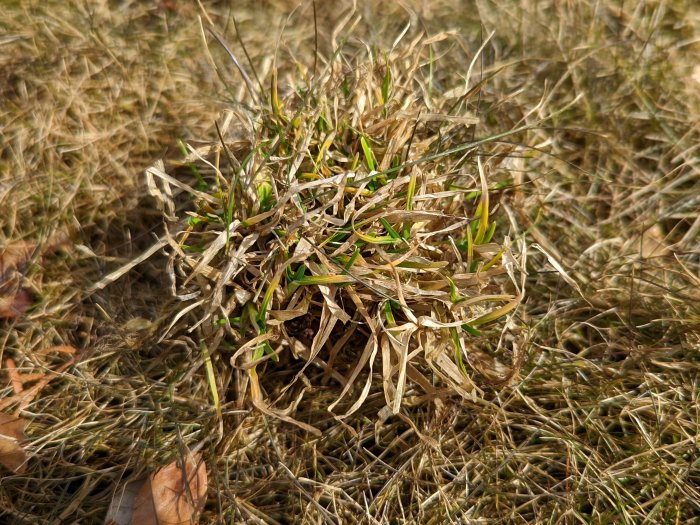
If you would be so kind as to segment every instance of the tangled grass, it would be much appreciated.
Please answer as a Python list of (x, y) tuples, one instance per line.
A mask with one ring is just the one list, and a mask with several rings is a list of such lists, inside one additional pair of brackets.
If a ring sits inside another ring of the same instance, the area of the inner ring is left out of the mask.
[[(0, 473), (0, 518), (13, 523), (101, 523), (118, 484), (194, 450), (201, 452), (210, 472), (209, 499), (201, 522), (532, 523), (693, 523), (698, 510), (698, 350), (700, 346), (699, 127), (697, 8), (690, 2), (443, 2), (388, 5), (366, 1), (337, 13), (329, 4), (246, 3), (197, 7), (182, 3), (8, 4), (2, 23), (1, 156), (2, 247), (19, 240), (37, 248), (12, 281), (32, 295), (32, 308), (22, 317), (0, 320), (2, 375), (10, 358), (21, 374), (50, 377), (35, 397), (18, 400), (10, 383), (0, 389), (0, 407), (27, 420), (29, 462), (24, 473)], [(54, 253), (40, 248), (69, 237)], [(46, 351), (70, 345), (75, 355)]]
[[(277, 70), (270, 71), (270, 91), (258, 91), (244, 70), (250, 97), (223, 118), (219, 144), (191, 151), (180, 170), (169, 176), (160, 164), (147, 170), (148, 186), (169, 221), (170, 278), (174, 292), (184, 303), (165, 331), (194, 333), (209, 354), (231, 350), (231, 365), (244, 372), (236, 384), (236, 398), (244, 402), (247, 382), (255, 406), (319, 435), (321, 431), (270, 406), (262, 392), (258, 370), (289, 366), (289, 354), (306, 362), (282, 390), (293, 393), (299, 383), (311, 390), (308, 366), (315, 365), (318, 384), (332, 380), (342, 388), (330, 411), (351, 391), (357, 398), (339, 417), (347, 417), (358, 409), (370, 393), (375, 359), (381, 355), (384, 396), (392, 414), (398, 414), (409, 381), (420, 387), (428, 397), (436, 397), (437, 384), (418, 369), (429, 367), (448, 389), (471, 400), (481, 392), (469, 375), (475, 371), (495, 382), (505, 383), (518, 372), (521, 357), (516, 325), (497, 332), (491, 324), (515, 311), (524, 294), (523, 240), (514, 255), (508, 237), (493, 243), (497, 224), (490, 195), (511, 183), (507, 175), (498, 171), (505, 157), (487, 145), (519, 130), (475, 140), (473, 126), (480, 121), (469, 110), (480, 93), (480, 83), (467, 78), (453, 97), (431, 97), (430, 86), (439, 62), (430, 58), (429, 45), (449, 38), (442, 33), (430, 39), (397, 40), (388, 53), (339, 49), (317, 72), (302, 69), (286, 81), (286, 97), (279, 96)], [(504, 365), (471, 341), (476, 336), (493, 344), (493, 352), (507, 353), (511, 366)], [(301, 402), (303, 390), (290, 401), (295, 407)], [(360, 385), (355, 382), (366, 367), (368, 372)], [(508, 349), (498, 342), (508, 333)], [(486, 325), (491, 338), (478, 330)]]

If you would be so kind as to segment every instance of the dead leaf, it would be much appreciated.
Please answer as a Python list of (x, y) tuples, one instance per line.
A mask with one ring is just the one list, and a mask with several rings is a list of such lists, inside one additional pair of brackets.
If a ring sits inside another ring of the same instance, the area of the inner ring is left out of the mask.
[(35, 242), (21, 241), (11, 242), (4, 247), (0, 253), (0, 318), (6, 318), (10, 319), (18, 317), (27, 311), (33, 301), (32, 293), (26, 288), (18, 286), (21, 278), (16, 272), (23, 272), (38, 248), (41, 250), (41, 255), (54, 251), (68, 243), (68, 237), (63, 234), (55, 234), (39, 247)]
[[(119, 486), (111, 502), (105, 521), (105, 525), (130, 525), (133, 521), (134, 506), (137, 495), (146, 482), (150, 480), (146, 478), (142, 478), (124, 483)], [(146, 524), (150, 522), (143, 522)]]
[(27, 439), (24, 433), (25, 421), (19, 418), (0, 413), (0, 464), (16, 473), (25, 473), (27, 454), (20, 444)]
[(206, 502), (207, 486), (206, 466), (199, 454), (188, 454), (183, 465), (173, 462), (146, 479), (129, 482), (116, 492), (105, 521), (105, 525), (194, 525)]
[(24, 390), (23, 385), (23, 381), (21, 375), (17, 371), (15, 363), (12, 359), (8, 358), (6, 361), (6, 369), (7, 369), (11, 384), (13, 388), (14, 394), (20, 394)]
[(189, 454), (185, 460), (184, 469), (180, 467), (174, 462), (158, 472), (152, 477), (151, 484), (153, 500), (155, 504), (158, 521), (161, 525), (186, 525), (195, 522), (197, 515), (202, 511), (206, 501), (207, 487), (207, 481), (206, 466), (199, 454), (194, 455)]
[(27, 373), (23, 374), (19, 373), (13, 360), (8, 358), (4, 364), (16, 397), (26, 390), (24, 385), (47, 378), (45, 373)]
[[(13, 396), (0, 400), (0, 411), (15, 403), (19, 403), (19, 410), (25, 409), (35, 398), (48, 383), (57, 377), (76, 362), (77, 356), (74, 356), (49, 374), (40, 373), (36, 374), (16, 374), (15, 379), (21, 379), (23, 390)], [(72, 354), (76, 353), (75, 347), (65, 345), (61, 345), (50, 348), (42, 352), (55, 352)], [(25, 384), (37, 381), (31, 388), (24, 388)]]
[(35, 352), (41, 355), (45, 355), (51, 353), (64, 353), (73, 355), (77, 352), (74, 346), (68, 345), (57, 345)]
[(36, 244), (31, 242), (23, 241), (15, 241), (7, 245), (0, 254), (0, 283), (6, 280), (10, 273), (17, 269), (21, 269), (29, 260), (32, 256), (36, 248)]
[(17, 282), (11, 279), (14, 271), (17, 270), (21, 271), (32, 256), (36, 248), (36, 244), (24, 241), (16, 241), (7, 245), (0, 254), (0, 318), (5, 318), (10, 319), (18, 317), (27, 311), (33, 300), (30, 292), (23, 288), (17, 288)]
[(133, 504), (131, 520), (129, 521), (129, 525), (160, 525), (154, 498), (152, 480), (153, 475), (146, 480), (139, 490), (134, 500)]
[(27, 311), (33, 301), (33, 299), (29, 291), (23, 288), (20, 289), (15, 292), (8, 293), (0, 288), (0, 318), (12, 319), (18, 317)]

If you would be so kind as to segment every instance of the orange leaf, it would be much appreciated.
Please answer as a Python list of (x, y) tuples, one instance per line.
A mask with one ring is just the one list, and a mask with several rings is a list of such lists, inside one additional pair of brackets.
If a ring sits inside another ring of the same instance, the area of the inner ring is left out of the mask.
[(105, 520), (105, 525), (194, 525), (206, 502), (207, 484), (206, 466), (199, 454), (188, 454), (182, 467), (174, 462), (163, 468), (145, 480), (132, 481), (121, 487), (115, 495)]
[[(199, 454), (193, 455), (189, 453), (184, 462), (184, 469), (174, 462), (157, 472), (151, 479), (151, 491), (159, 525), (186, 525), (195, 524), (197, 516), (202, 510), (206, 501), (207, 482), (206, 466)], [(141, 522), (131, 521), (135, 525)]]
[(24, 390), (23, 385), (22, 377), (17, 371), (15, 363), (12, 359), (8, 358), (6, 361), (6, 365), (12, 386), (15, 394), (20, 394)]
[(24, 385), (36, 381), (45, 379), (46, 375), (42, 373), (34, 373), (20, 374), (17, 370), (15, 363), (12, 359), (8, 358), (5, 363), (7, 371), (15, 396), (19, 395), (25, 390)]
[(43, 355), (55, 352), (56, 353), (66, 353), (72, 355), (76, 353), (76, 348), (70, 345), (57, 345), (38, 351), (39, 355)]
[(66, 369), (74, 364), (76, 359), (74, 357), (65, 363), (52, 372), (52, 375), (23, 375), (23, 384), (29, 381), (40, 380), (33, 386), (24, 390), (20, 393), (8, 398), (0, 400), (0, 411), (10, 405), (19, 402), (19, 410), (22, 410), (28, 406), (36, 396), (47, 384), (66, 370)]
[(23, 473), (26, 469), (26, 453), (20, 444), (27, 438), (24, 433), (25, 421), (19, 418), (0, 413), (0, 464), (16, 473)]

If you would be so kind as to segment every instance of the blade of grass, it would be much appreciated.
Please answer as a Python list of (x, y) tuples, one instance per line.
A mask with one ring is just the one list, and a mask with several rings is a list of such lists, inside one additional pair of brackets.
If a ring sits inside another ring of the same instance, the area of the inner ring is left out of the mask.
[(375, 171), (376, 165), (374, 156), (372, 151), (365, 136), (361, 136), (360, 139), (361, 146), (364, 154), (366, 163), (370, 172)]
[(213, 367), (209, 350), (205, 342), (201, 340), (200, 345), (204, 361), (207, 378), (211, 396), (213, 401), (217, 416), (220, 422), (222, 419), (222, 414), (220, 400)]
[(481, 186), (480, 217), (474, 243), (478, 245), (483, 243), (488, 228), (489, 210), (489, 196), (486, 178), (480, 156), (477, 157), (477, 162)]

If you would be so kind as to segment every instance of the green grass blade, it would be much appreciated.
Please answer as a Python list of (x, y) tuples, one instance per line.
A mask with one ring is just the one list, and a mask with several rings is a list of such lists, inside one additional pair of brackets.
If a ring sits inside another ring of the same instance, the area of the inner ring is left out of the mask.
[(360, 136), (360, 141), (363, 152), (368, 168), (370, 172), (375, 171), (376, 166), (375, 162), (375, 158), (366, 138), (364, 136)]
[(202, 353), (210, 392), (217, 416), (221, 421), (222, 415), (221, 406), (212, 363), (208, 348), (203, 340), (200, 345)]

